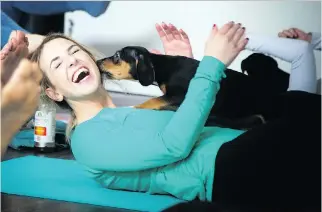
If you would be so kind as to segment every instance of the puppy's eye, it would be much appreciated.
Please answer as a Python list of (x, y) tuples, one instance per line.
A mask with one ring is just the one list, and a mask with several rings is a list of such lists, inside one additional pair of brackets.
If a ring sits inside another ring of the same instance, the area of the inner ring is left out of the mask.
[(60, 63), (55, 67), (56, 69), (59, 68), (59, 66), (62, 64)]

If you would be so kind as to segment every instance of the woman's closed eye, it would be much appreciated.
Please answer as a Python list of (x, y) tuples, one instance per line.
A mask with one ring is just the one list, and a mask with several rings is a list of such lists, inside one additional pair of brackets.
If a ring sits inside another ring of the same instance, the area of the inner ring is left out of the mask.
[[(80, 51), (80, 49), (76, 49), (74, 50), (73, 50), (71, 54), (75, 54), (76, 52)], [(55, 67), (55, 69), (59, 68), (59, 67), (61, 64), (62, 63), (58, 63)]]
[(76, 49), (71, 53), (74, 54), (80, 50), (81, 49)]

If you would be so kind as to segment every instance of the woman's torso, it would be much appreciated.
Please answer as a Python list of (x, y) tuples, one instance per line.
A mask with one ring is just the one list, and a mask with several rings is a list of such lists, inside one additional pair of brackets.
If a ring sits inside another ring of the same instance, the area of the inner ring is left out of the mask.
[[(153, 194), (170, 194), (182, 199), (189, 200), (197, 198), (204, 200), (211, 200), (212, 186), (214, 174), (214, 167), (216, 155), (219, 149), (222, 144), (231, 140), (240, 135), (243, 131), (214, 127), (206, 127), (200, 135), (199, 139), (187, 158), (182, 160), (155, 168), (144, 168), (140, 171), (119, 171), (99, 170), (88, 167), (91, 176), (101, 183), (105, 187), (111, 189), (118, 189), (145, 192)], [(174, 113), (170, 111), (164, 111), (142, 110), (130, 108), (122, 108), (112, 109), (104, 108), (96, 117), (81, 124), (75, 129), (74, 134), (91, 134), (94, 143), (87, 145), (95, 145), (95, 139), (103, 139), (107, 142), (121, 141), (123, 139), (136, 141), (137, 138), (145, 139), (162, 130), (170, 120)], [(72, 140), (72, 149), (77, 148), (78, 140)], [(92, 126), (94, 123), (100, 127), (94, 131)], [(108, 132), (104, 138), (100, 132), (104, 130)], [(182, 125), (181, 133), (185, 133), (185, 127)], [(130, 154), (136, 154), (136, 150), (132, 149)], [(137, 148), (146, 148), (138, 143)], [(73, 151), (76, 159), (80, 155)], [(127, 146), (120, 147), (126, 149)], [(116, 151), (115, 154), (120, 154)], [(141, 158), (141, 155), (136, 156)], [(132, 162), (128, 161), (129, 165)], [(124, 157), (126, 161), (126, 155)]]

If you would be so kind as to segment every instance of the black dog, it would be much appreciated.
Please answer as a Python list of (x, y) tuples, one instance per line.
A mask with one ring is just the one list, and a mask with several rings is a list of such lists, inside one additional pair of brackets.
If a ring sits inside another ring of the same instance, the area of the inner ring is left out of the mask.
[[(142, 104), (136, 106), (136, 108), (163, 110), (176, 110), (183, 101), (188, 89), (190, 81), (194, 76), (199, 64), (197, 60), (181, 56), (174, 56), (153, 54), (143, 47), (125, 47), (110, 57), (104, 58), (98, 61), (97, 64), (101, 72), (106, 75), (111, 79), (119, 79), (138, 80), (144, 86), (155, 84), (160, 87), (164, 95), (160, 97), (150, 99)], [(217, 95), (215, 104), (208, 119), (207, 125), (214, 125), (234, 128), (237, 129), (249, 129), (265, 122), (263, 118), (256, 108), (257, 104), (257, 97), (261, 95), (260, 90), (254, 89), (255, 83), (246, 75), (241, 73), (227, 68), (225, 72), (226, 76), (221, 82), (219, 91)]]

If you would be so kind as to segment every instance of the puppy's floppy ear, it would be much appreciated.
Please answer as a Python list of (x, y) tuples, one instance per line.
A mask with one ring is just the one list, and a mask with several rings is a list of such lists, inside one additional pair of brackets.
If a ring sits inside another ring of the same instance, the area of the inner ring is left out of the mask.
[(137, 63), (137, 77), (139, 81), (143, 86), (147, 86), (152, 84), (155, 80), (155, 73), (153, 65), (149, 57), (150, 56), (144, 57), (142, 53), (138, 56)]

